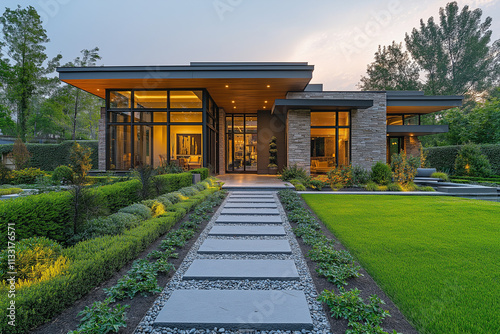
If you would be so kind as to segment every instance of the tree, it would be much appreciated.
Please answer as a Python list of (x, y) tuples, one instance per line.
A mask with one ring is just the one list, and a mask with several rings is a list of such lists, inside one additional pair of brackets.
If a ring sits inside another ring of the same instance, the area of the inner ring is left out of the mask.
[[(68, 63), (63, 66), (67, 67), (83, 67), (94, 66), (96, 65), (96, 61), (101, 59), (98, 53), (99, 49), (100, 48), (96, 47), (91, 50), (84, 49), (81, 51), (82, 57), (78, 57), (72, 62)], [(72, 92), (74, 91), (74, 111), (72, 119), (72, 127), (73, 125), (72, 134), (72, 140), (76, 140), (76, 131), (77, 119), (80, 101), (80, 96), (82, 91), (80, 89), (73, 87), (69, 87)]]
[(42, 93), (47, 86), (56, 83), (59, 79), (47, 77), (58, 65), (62, 55), (58, 55), (44, 64), (48, 57), (45, 53), (45, 44), (50, 42), (43, 27), (40, 17), (34, 8), (29, 6), (23, 10), (19, 5), (16, 10), (6, 9), (0, 20), (5, 41), (4, 46), (7, 51), (8, 58), (12, 63), (5, 61), (9, 65), (5, 68), (9, 73), (3, 78), (7, 97), (16, 108), (17, 118), (17, 130), (21, 140), (26, 141), (27, 127), (27, 122), (32, 109), (33, 98)]
[(379, 45), (378, 50), (375, 54), (375, 61), (367, 66), (367, 76), (362, 77), (358, 86), (363, 90), (416, 90), (420, 89), (421, 85), (419, 81), (419, 67), (411, 58), (408, 52), (403, 50), (402, 43), (397, 43), (393, 41), (391, 45), (382, 47)]
[[(433, 17), (429, 18), (426, 24), (420, 20), (420, 29), (414, 28), (410, 34), (406, 34), (405, 40), (407, 48), (415, 60), (426, 74), (425, 90), (432, 95), (472, 94), (487, 89), (493, 80), (498, 80), (498, 57), (495, 53), (495, 49), (489, 46), (492, 32), (490, 28), (492, 20), (489, 16), (482, 23), (481, 18), (482, 13), (481, 9), (470, 10), (468, 6), (464, 6), (460, 12), (457, 2), (451, 2), (439, 10), (439, 25), (435, 22)], [(494, 45), (498, 44), (497, 40)]]

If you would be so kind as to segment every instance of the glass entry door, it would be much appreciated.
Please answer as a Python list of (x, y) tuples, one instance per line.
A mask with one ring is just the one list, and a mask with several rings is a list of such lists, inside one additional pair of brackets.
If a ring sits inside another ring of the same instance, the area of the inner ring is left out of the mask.
[(392, 137), (388, 137), (387, 142), (388, 147), (387, 148), (387, 163), (391, 164), (391, 158), (393, 154), (399, 154), (403, 149), (404, 151), (404, 137), (394, 137), (390, 136)]
[(257, 115), (232, 115), (226, 117), (226, 168), (228, 172), (257, 172)]

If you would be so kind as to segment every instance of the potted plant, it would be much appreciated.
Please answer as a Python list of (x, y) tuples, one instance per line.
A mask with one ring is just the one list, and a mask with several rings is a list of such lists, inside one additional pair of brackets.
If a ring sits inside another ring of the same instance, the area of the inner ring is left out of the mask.
[(276, 175), (278, 171), (277, 158), (277, 152), (278, 152), (276, 143), (277, 139), (274, 135), (270, 140), (269, 145), (269, 159), (268, 170), (269, 174)]

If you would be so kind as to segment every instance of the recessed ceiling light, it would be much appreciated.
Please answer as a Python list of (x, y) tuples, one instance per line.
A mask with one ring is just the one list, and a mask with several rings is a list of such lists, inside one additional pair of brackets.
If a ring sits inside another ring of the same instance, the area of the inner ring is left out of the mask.
[(98, 91), (100, 91), (99, 87), (97, 90)]
[(266, 103), (268, 103), (267, 99), (265, 102)]
[(233, 99), (232, 103), (234, 104), (235, 102)]
[(267, 88), (270, 88), (270, 85), (267, 85)]
[(236, 109), (236, 106), (232, 107), (235, 109)]
[(264, 109), (266, 109), (266, 106), (263, 106)]
[(229, 88), (229, 85), (225, 85), (226, 88)]

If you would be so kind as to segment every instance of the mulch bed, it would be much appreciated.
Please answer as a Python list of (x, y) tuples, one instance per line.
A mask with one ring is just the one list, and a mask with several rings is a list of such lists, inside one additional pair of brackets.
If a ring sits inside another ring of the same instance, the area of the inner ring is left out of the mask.
[[(348, 285), (344, 287), (347, 290), (357, 288), (361, 291), (360, 295), (367, 303), (370, 295), (375, 294), (379, 297), (386, 303), (383, 308), (389, 311), (391, 316), (383, 320), (382, 327), (391, 333), (395, 329), (398, 333), (409, 334), (419, 334), (406, 319), (396, 306), (391, 300), (382, 290), (368, 273), (363, 268), (359, 271), (363, 276), (349, 280)], [(316, 267), (315, 262), (310, 259), (307, 255), (311, 247), (303, 243), (302, 238), (296, 238), (307, 263), (309, 270), (319, 294), (324, 290), (335, 290), (336, 293), (340, 292), (335, 285), (329, 282), (326, 278), (319, 276), (315, 270)], [(328, 318), (333, 333), (342, 333), (346, 332), (348, 321), (343, 319), (336, 319), (329, 316)], [(337, 241), (335, 249), (339, 250), (347, 250), (324, 225), (320, 223), (322, 231), (327, 238)], [(304, 206), (315, 216), (318, 221), (321, 221), (307, 205), (303, 199), (301, 199)], [(329, 307), (323, 302), (323, 308), (326, 314), (330, 315)], [(293, 228), (297, 227), (296, 223), (289, 222)]]

